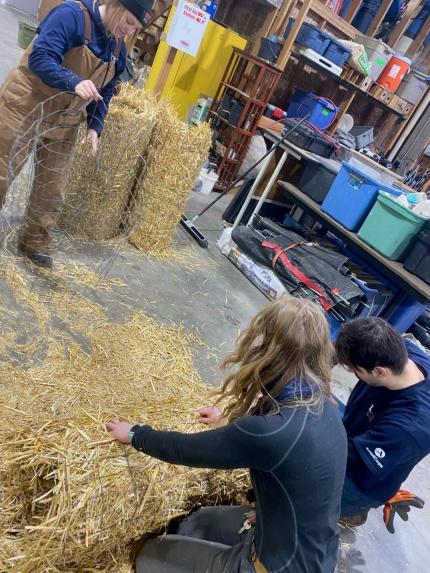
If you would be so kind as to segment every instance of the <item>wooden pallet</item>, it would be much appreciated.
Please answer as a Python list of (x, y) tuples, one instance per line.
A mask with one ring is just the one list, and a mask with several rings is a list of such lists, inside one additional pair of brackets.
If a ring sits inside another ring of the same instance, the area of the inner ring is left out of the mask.
[(396, 111), (397, 111), (407, 117), (414, 110), (414, 105), (397, 95), (393, 95), (393, 97), (390, 102), (389, 107)]
[(341, 74), (341, 78), (359, 88), (361, 91), (368, 92), (373, 82), (371, 78), (362, 74), (356, 70), (352, 68), (346, 67)]
[(377, 84), (373, 84), (370, 88), (368, 93), (378, 100), (387, 105), (389, 105), (393, 98), (394, 98), (394, 94), (390, 92), (381, 86)]

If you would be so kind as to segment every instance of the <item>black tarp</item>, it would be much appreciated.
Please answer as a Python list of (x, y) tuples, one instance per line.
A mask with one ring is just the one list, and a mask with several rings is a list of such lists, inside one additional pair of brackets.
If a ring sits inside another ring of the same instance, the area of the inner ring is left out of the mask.
[[(364, 298), (363, 293), (356, 284), (340, 272), (348, 258), (334, 250), (309, 241), (293, 231), (287, 229), (283, 230), (282, 234), (274, 232), (275, 229), (261, 228), (261, 217), (258, 223), (259, 230), (249, 227), (240, 226), (233, 231), (232, 238), (242, 252), (248, 255), (256, 262), (273, 270), (291, 294), (299, 297), (312, 299), (341, 313), (343, 317), (350, 318), (355, 315)], [(283, 260), (287, 260), (290, 265), (297, 270), (297, 274), (284, 264)], [(276, 246), (275, 250), (262, 244), (266, 242)], [(306, 276), (306, 282), (297, 276), (299, 272)], [(285, 251), (275, 261), (276, 257), (281, 251)]]

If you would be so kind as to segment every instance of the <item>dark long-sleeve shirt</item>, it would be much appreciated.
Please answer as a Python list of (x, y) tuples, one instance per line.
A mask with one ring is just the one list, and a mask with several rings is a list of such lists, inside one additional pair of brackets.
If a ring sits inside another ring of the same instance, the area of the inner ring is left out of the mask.
[(363, 381), (359, 381), (350, 396), (343, 419), (350, 443), (350, 451), (348, 461), (347, 474), (361, 492), (382, 505), (396, 493), (416, 465), (430, 453), (430, 357), (410, 341), (405, 341), (409, 357), (423, 372), (423, 381), (401, 390), (391, 390), (387, 388), (370, 386)]
[(346, 435), (336, 406), (327, 400), (321, 414), (313, 414), (306, 408), (282, 408), (277, 414), (246, 416), (220, 429), (187, 435), (175, 432), (157, 431), (148, 426), (136, 427), (132, 442), (136, 449), (163, 461), (191, 467), (223, 469), (250, 468), (257, 504), (257, 522), (255, 532), (255, 546), (258, 557), (270, 573), (332, 573), (335, 567), (338, 543), (337, 521), (339, 517), (341, 495), (345, 472), (347, 452)]
[[(65, 54), (73, 48), (81, 46), (85, 43), (85, 19), (84, 14), (77, 1), (66, 1), (51, 12), (40, 25), (33, 49), (29, 57), (29, 66), (32, 72), (50, 87), (63, 91), (74, 92), (76, 85), (86, 78), (81, 78), (73, 72), (62, 65)], [(119, 77), (124, 72), (126, 63), (126, 48), (123, 44), (119, 58), (115, 61), (114, 54), (116, 43), (114, 39), (108, 36), (102, 22), (98, 6), (91, 0), (82, 1), (88, 9), (91, 17), (92, 26), (91, 39), (87, 46), (95, 56), (104, 61), (111, 62), (115, 67), (115, 77), (100, 91), (104, 102), (93, 102), (87, 106), (88, 120), (88, 129), (94, 129), (100, 134), (102, 130), (105, 117)]]

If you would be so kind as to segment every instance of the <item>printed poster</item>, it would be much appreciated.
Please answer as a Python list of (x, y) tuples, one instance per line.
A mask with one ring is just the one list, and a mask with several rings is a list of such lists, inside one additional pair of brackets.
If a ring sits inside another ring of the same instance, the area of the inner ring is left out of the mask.
[(171, 46), (191, 56), (196, 56), (197, 54), (207, 26), (211, 16), (206, 12), (202, 10), (195, 4), (183, 0), (179, 0), (165, 41)]

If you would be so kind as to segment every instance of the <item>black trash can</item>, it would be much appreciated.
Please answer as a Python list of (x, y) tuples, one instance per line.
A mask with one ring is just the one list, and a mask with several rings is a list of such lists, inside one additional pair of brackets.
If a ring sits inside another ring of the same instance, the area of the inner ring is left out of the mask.
[(407, 270), (420, 278), (429, 284), (430, 284), (430, 226), (428, 223), (427, 226), (423, 231), (421, 231), (415, 240), (408, 254), (404, 265)]
[(322, 204), (326, 197), (333, 183), (336, 178), (337, 174), (332, 171), (322, 164), (320, 164), (309, 161), (306, 164), (304, 171), (299, 183), (299, 187), (301, 191), (310, 197), (319, 204)]

